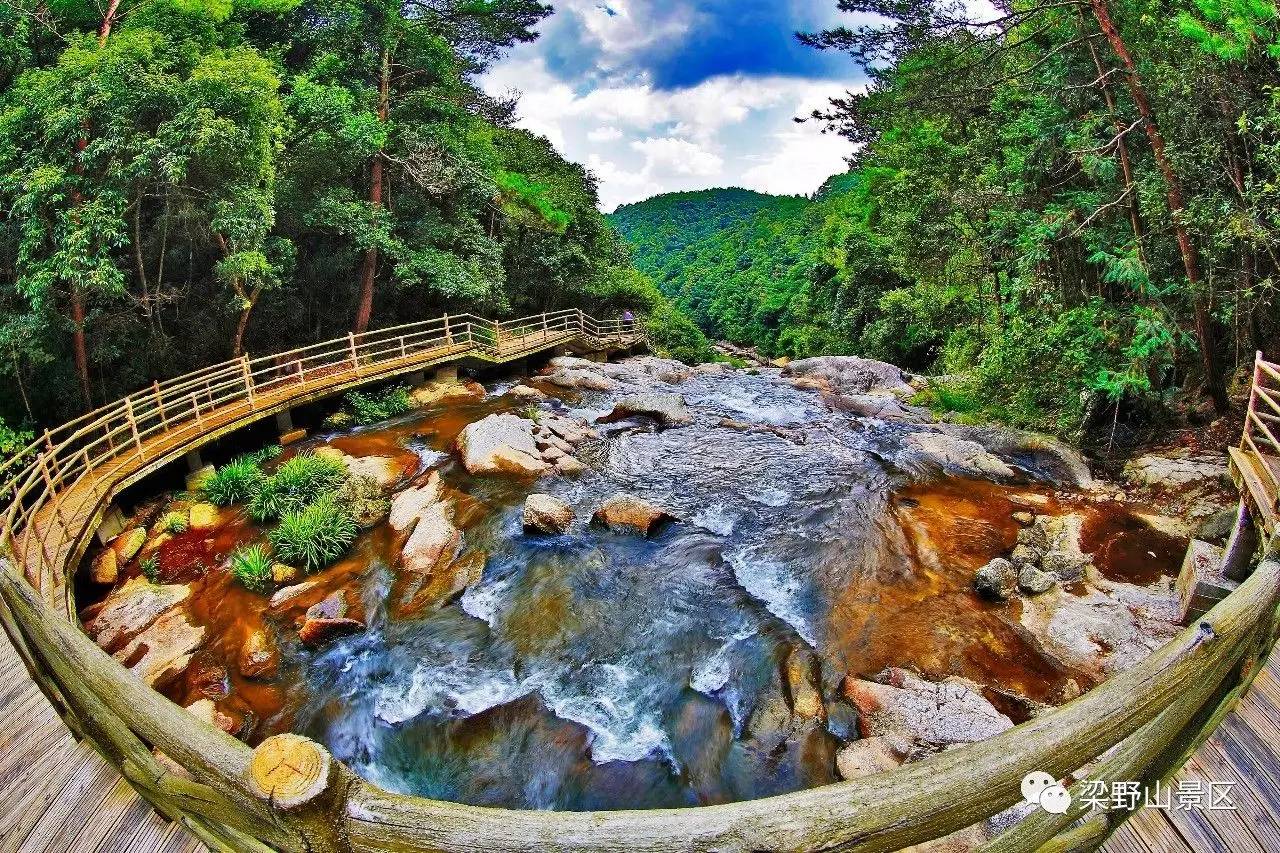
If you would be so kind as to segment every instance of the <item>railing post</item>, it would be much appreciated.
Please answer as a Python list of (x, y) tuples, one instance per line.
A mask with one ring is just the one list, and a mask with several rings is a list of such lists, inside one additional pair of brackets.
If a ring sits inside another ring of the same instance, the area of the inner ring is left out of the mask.
[(452, 346), (452, 335), (450, 327), (450, 320), (447, 312), (443, 315), (444, 329), (444, 334), (446, 346)]
[(246, 390), (247, 400), (251, 408), (255, 406), (254, 395), (254, 385), (249, 363), (248, 354), (241, 355), (241, 368)]
[(68, 527), (68, 523), (61, 507), (61, 502), (47, 463), (47, 455), (42, 453), (39, 457), (42, 478), (48, 491), (54, 507), (55, 514), (61, 523), (64, 529)]
[(543, 341), (546, 341), (549, 337), (549, 330), (547, 316), (546, 312), (542, 312)]
[(202, 429), (203, 425), (198, 396), (196, 392), (192, 392), (190, 396), (194, 416), (198, 427)]
[(166, 414), (164, 408), (158, 380), (153, 381), (153, 399), (163, 427), (167, 432), (168, 428), (168, 423)]
[(501, 333), (499, 321), (493, 320), (494, 334), (494, 348), (495, 354), (500, 353), (501, 347)]
[(407, 358), (406, 344), (404, 335), (401, 335), (399, 338), (401, 357), (403, 359)]
[(134, 412), (133, 403), (131, 398), (127, 397), (125, 399), (127, 421), (134, 441), (135, 447), (140, 458), (145, 458), (142, 450), (142, 446)]
[(348, 335), (349, 352), (353, 370), (359, 373), (359, 367), (355, 337), (354, 333), (349, 332)]

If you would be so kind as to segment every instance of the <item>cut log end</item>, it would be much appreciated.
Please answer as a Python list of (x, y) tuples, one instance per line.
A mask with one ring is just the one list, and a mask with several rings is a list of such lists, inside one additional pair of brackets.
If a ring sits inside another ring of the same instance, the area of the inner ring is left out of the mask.
[(278, 807), (287, 810), (306, 804), (323, 793), (329, 785), (331, 757), (326, 749), (308, 738), (293, 734), (282, 734), (266, 739), (255, 749), (248, 770), (250, 784), (257, 795)]

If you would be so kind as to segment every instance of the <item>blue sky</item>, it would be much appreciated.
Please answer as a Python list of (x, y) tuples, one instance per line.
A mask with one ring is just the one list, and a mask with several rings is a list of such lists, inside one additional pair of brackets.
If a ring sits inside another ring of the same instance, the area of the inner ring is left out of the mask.
[(604, 210), (664, 192), (720, 186), (743, 186), (767, 192), (805, 194), (814, 191), (828, 175), (843, 170), (850, 144), (837, 137), (821, 134), (815, 124), (796, 125), (792, 119), (826, 103), (828, 98), (863, 85), (858, 71), (847, 57), (820, 53), (797, 44), (794, 31), (819, 29), (839, 21), (835, 0), (557, 0), (555, 13), (540, 26), (541, 38), (533, 44), (518, 46), (486, 75), (482, 83), (492, 94), (521, 91), (520, 125), (548, 137), (567, 158), (586, 164), (600, 179)]

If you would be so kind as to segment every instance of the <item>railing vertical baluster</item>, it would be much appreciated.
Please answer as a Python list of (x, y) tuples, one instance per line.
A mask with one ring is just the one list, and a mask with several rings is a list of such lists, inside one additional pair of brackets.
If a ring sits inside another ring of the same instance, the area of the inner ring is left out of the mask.
[(241, 355), (241, 368), (243, 379), (245, 384), (247, 400), (251, 410), (255, 404), (254, 385), (248, 357), (248, 354)]
[(448, 313), (443, 314), (444, 333), (445, 345), (451, 347), (453, 343), (450, 325), (450, 321)]
[(153, 381), (153, 400), (158, 412), (161, 423), (164, 430), (168, 431), (168, 422), (165, 410), (158, 380)]
[(495, 354), (500, 353), (501, 349), (501, 331), (499, 321), (493, 321), (494, 333), (494, 350)]
[(355, 337), (354, 333), (348, 333), (347, 337), (352, 369), (358, 373), (359, 366), (358, 363)]
[(140, 458), (145, 458), (143, 453), (141, 440), (135, 417), (132, 398), (125, 397), (126, 411), (126, 417), (134, 441), (135, 447)]
[(403, 359), (407, 358), (406, 344), (404, 335), (400, 335), (399, 339), (401, 358)]
[(200, 410), (199, 399), (196, 392), (191, 392), (190, 399), (195, 420), (198, 428), (203, 429), (203, 420)]
[(64, 529), (69, 526), (61, 505), (61, 501), (52, 477), (50, 473), (47, 461), (47, 454), (43, 453), (39, 455), (39, 460), (42, 477), (49, 494), (54, 507), (54, 512)]

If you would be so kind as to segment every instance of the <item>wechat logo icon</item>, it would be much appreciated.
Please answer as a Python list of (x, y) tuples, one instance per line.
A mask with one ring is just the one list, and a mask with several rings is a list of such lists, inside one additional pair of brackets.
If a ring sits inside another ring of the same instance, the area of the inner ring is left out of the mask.
[(1025, 801), (1038, 805), (1047, 812), (1054, 814), (1065, 814), (1071, 805), (1071, 794), (1050, 774), (1040, 771), (1033, 771), (1024, 777), (1021, 784), (1021, 792)]

